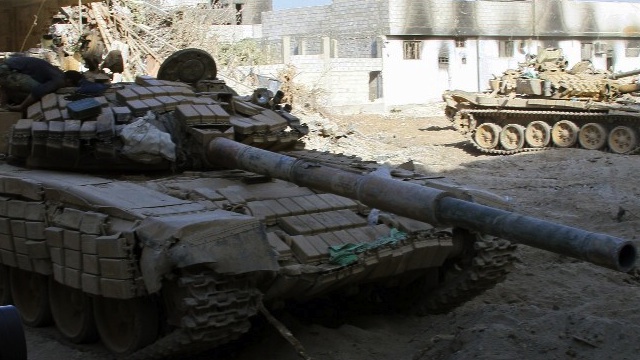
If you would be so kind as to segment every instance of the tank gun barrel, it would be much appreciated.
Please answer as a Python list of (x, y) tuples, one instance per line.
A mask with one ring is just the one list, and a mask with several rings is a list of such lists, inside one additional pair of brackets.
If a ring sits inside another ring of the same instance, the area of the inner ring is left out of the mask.
[(220, 166), (241, 169), (354, 199), (368, 206), (431, 224), (460, 227), (576, 258), (615, 270), (626, 272), (633, 268), (636, 257), (636, 247), (630, 241), (603, 234), (595, 233), (458, 199), (449, 192), (370, 174), (364, 175), (340, 170), (245, 145), (225, 138), (215, 138), (208, 145), (208, 160)]
[(609, 76), (610, 79), (615, 80), (622, 78), (631, 76), (640, 75), (640, 69), (634, 69), (636, 70), (632, 70), (624, 72), (615, 73)]

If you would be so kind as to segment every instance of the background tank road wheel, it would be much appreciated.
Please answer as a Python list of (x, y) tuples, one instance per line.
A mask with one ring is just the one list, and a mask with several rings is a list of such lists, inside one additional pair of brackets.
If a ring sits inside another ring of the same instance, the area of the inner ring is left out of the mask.
[(121, 355), (130, 354), (154, 342), (158, 335), (159, 320), (157, 304), (149, 298), (137, 298), (124, 300), (101, 297), (96, 297), (93, 304), (94, 308), (94, 313), (97, 329), (101, 339), (106, 348), (115, 353)]
[(635, 149), (638, 145), (637, 137), (636, 133), (632, 128), (625, 126), (617, 126), (609, 133), (608, 140), (608, 145), (610, 150), (615, 153), (622, 154), (627, 153)]
[(525, 129), (523, 126), (516, 124), (510, 124), (505, 126), (502, 130), (500, 134), (500, 143), (504, 150), (515, 150), (520, 149), (523, 147), (525, 140)]
[(14, 268), (10, 271), (11, 277), (11, 294), (15, 305), (19, 311), (25, 324), (30, 326), (37, 327), (47, 326), (53, 323), (50, 308), (48, 290), (48, 278), (43, 275)]
[(14, 306), (0, 306), (0, 359), (5, 360), (27, 360), (27, 354), (26, 341), (20, 313)]
[(606, 144), (608, 135), (605, 127), (599, 124), (595, 123), (587, 123), (581, 127), (579, 135), (579, 142), (582, 147), (586, 149), (593, 150), (597, 150), (601, 148)]
[(478, 126), (474, 135), (474, 140), (476, 144), (480, 147), (484, 149), (491, 149), (495, 148), (498, 144), (500, 139), (501, 127), (493, 123), (486, 123)]
[(52, 315), (56, 326), (63, 335), (72, 342), (77, 343), (86, 343), (99, 340), (93, 314), (91, 298), (81, 291), (58, 283), (52, 279), (49, 284), (49, 296)]
[(10, 275), (9, 268), (3, 265), (0, 265), (0, 305), (7, 305), (12, 304), (11, 292), (10, 283)]
[(579, 130), (578, 126), (574, 123), (570, 121), (566, 120), (562, 120), (553, 125), (551, 133), (552, 143), (558, 147), (565, 148), (573, 146), (577, 141)]
[(548, 146), (550, 142), (551, 138), (551, 127), (546, 122), (542, 121), (534, 121), (529, 123), (525, 131), (525, 138), (528, 145), (533, 148), (542, 148)]

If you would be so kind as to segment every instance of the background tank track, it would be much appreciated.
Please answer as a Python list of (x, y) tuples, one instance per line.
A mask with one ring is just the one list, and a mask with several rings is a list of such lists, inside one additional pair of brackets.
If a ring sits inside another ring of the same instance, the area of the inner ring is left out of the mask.
[[(609, 114), (605, 111), (595, 112), (558, 111), (542, 110), (522, 110), (500, 109), (462, 109), (458, 111), (452, 110), (448, 111), (448, 117), (455, 129), (466, 137), (476, 150), (485, 154), (504, 155), (510, 155), (518, 153), (544, 150), (556, 147), (550, 139), (549, 146), (539, 147), (532, 147), (525, 142), (521, 148), (510, 150), (504, 150), (498, 142), (495, 148), (486, 148), (477, 143), (474, 137), (477, 127), (481, 124), (495, 124), (501, 127), (511, 124), (517, 124), (526, 127), (532, 119), (539, 121), (544, 121), (552, 127), (559, 120), (573, 121), (579, 128), (581, 124), (590, 123), (607, 124), (609, 131), (616, 126), (625, 126), (637, 129), (640, 123), (640, 118), (633, 116), (621, 114), (613, 115)], [(624, 154), (638, 154), (640, 150), (640, 145), (634, 147)], [(470, 127), (467, 121), (460, 120), (470, 118), (472, 123)], [(579, 141), (570, 147), (581, 147)], [(604, 144), (601, 150), (606, 150), (608, 145)]]

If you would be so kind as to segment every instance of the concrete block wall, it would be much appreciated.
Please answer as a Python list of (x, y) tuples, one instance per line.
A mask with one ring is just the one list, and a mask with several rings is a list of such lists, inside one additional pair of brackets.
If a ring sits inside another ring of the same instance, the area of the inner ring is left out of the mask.
[(329, 90), (326, 98), (332, 106), (342, 106), (356, 104), (370, 104), (369, 93), (369, 88), (370, 72), (379, 71), (382, 67), (382, 58), (362, 58), (358, 59), (352, 58), (340, 58), (338, 59), (331, 59), (326, 66), (325, 74), (322, 78), (323, 82), (323, 89)]
[[(371, 104), (369, 97), (369, 80), (370, 72), (379, 71), (382, 65), (382, 59), (378, 58), (372, 59), (330, 59), (326, 61), (317, 56), (309, 55), (307, 56), (292, 56), (290, 64), (294, 66), (296, 73), (295, 82), (303, 84), (309, 89), (319, 89), (319, 105), (326, 106), (342, 106), (358, 104)], [(278, 78), (278, 74), (286, 67), (283, 63), (278, 65), (256, 66), (251, 69), (245, 68), (245, 72), (251, 71), (265, 78)]]
[(375, 38), (386, 33), (388, 26), (388, 0), (334, 0), (331, 5), (292, 9), (263, 13), (263, 35), (268, 39), (275, 39), (288, 35), (292, 41), (291, 53), (294, 53), (295, 46), (303, 41), (307, 43), (305, 54), (321, 53), (322, 49), (315, 46), (316, 43), (309, 40), (314, 37), (318, 39), (317, 45), (321, 43), (321, 37), (328, 37), (337, 42), (338, 56), (351, 58), (372, 57), (372, 54), (379, 56), (379, 51), (372, 51), (372, 47), (380, 48)]
[(297, 35), (304, 36), (315, 34), (320, 37), (329, 35), (331, 29), (327, 20), (331, 17), (331, 5), (319, 6), (281, 10), (276, 12), (272, 11), (263, 13), (263, 36), (269, 40), (278, 39), (284, 36), (293, 36)]
[(350, 34), (356, 33), (361, 36), (366, 35), (379, 35), (388, 33), (389, 7), (389, 0), (334, 0), (331, 6), (331, 13), (330, 22), (332, 33), (338, 37)]

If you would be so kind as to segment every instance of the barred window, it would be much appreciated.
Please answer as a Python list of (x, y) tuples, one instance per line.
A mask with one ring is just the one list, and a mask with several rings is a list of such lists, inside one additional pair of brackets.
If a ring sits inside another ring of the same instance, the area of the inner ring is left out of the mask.
[(420, 41), (405, 41), (403, 42), (404, 54), (404, 59), (420, 60), (421, 49), (421, 46), (422, 42)]

